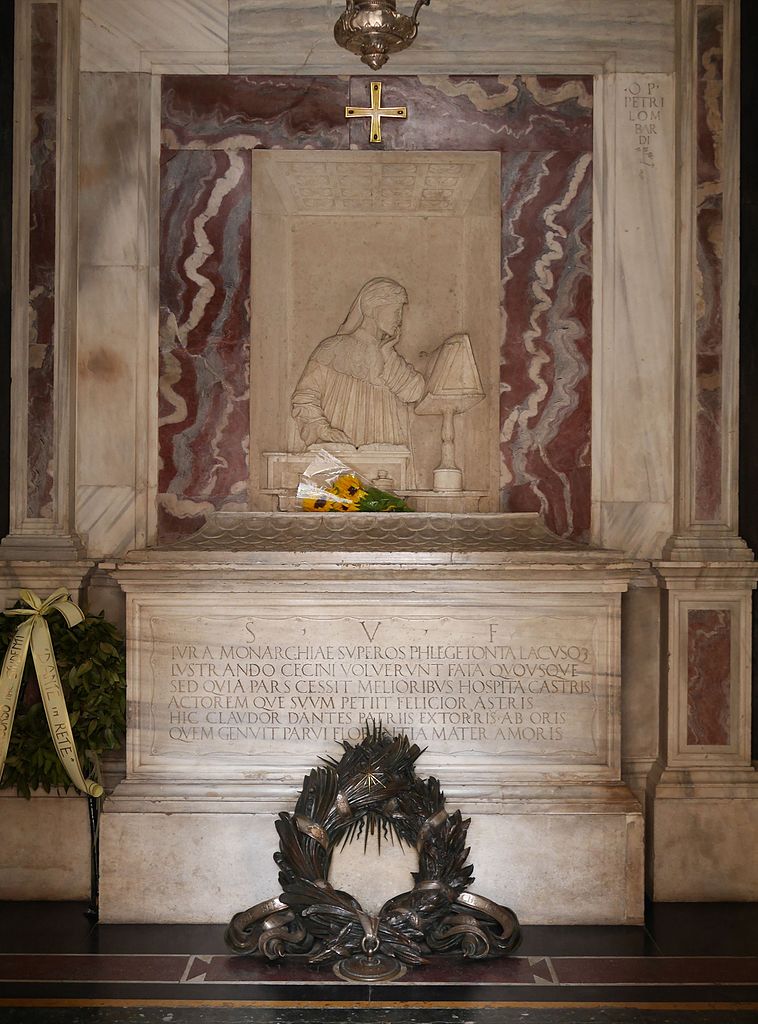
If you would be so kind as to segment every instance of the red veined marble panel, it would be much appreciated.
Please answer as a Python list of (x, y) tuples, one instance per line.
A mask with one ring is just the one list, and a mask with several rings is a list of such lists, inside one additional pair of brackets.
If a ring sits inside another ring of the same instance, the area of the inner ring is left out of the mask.
[(730, 711), (731, 639), (731, 612), (727, 609), (692, 609), (688, 611), (687, 634), (687, 745), (720, 746), (729, 744), (731, 732)]
[(31, 9), (31, 46), (29, 242), (28, 423), (27, 461), (28, 467), (26, 512), (30, 518), (51, 518), (53, 514), (55, 280), (56, 213), (56, 193), (58, 10), (56, 4), (32, 4)]
[[(408, 108), (408, 120), (382, 119), (382, 144), (370, 144), (368, 137), (368, 119), (350, 119), (350, 147), (383, 150), (487, 150), (505, 153), (528, 150), (541, 151), (563, 149), (592, 152), (592, 79), (588, 77), (516, 76), (511, 75), (457, 76), (382, 76), (382, 105), (389, 107), (404, 103)], [(350, 104), (370, 106), (369, 79), (355, 76), (350, 81)]]
[(198, 76), (164, 76), (162, 96), (162, 144), (170, 148), (208, 149), (303, 148), (348, 149), (348, 131), (344, 116), (344, 108), (348, 101), (348, 81), (337, 77), (263, 76)]
[(193, 531), (203, 523), (203, 513), (219, 508), (238, 509), (246, 508), (249, 440), (250, 226), (251, 176), (249, 151), (164, 151), (161, 172), (160, 366), (159, 407), (159, 512), (161, 535), (165, 538)]
[(158, 514), (159, 539), (165, 542), (196, 531), (208, 511), (246, 509), (249, 472), (249, 344), (251, 289), (251, 148), (347, 148), (347, 130), (343, 117), (347, 96), (347, 81), (334, 78), (270, 78), (259, 76), (166, 76), (163, 81), (160, 304), (161, 312), (159, 426), (159, 483)]
[(722, 267), (723, 197), (722, 162), (723, 102), (723, 9), (721, 5), (706, 5), (697, 8), (697, 196), (696, 359), (695, 515), (698, 522), (719, 522), (722, 515)]

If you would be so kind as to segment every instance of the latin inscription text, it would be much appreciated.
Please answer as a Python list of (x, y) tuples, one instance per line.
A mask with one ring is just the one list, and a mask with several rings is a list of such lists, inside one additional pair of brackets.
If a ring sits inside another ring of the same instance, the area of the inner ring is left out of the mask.
[[(597, 718), (607, 688), (597, 674), (592, 642), (567, 640), (562, 636), (540, 640), (497, 642), (503, 627), (499, 622), (466, 623), (461, 641), (449, 621), (441, 628), (427, 622), (411, 630), (412, 635), (449, 636), (448, 641), (391, 642), (408, 631), (407, 621), (339, 617), (339, 642), (325, 643), (314, 640), (324, 620), (291, 631), (284, 619), (278, 631), (269, 619), (246, 621), (238, 642), (171, 642), (155, 662), (157, 703), (153, 705), (153, 752), (175, 752), (189, 745), (215, 750), (258, 751), (290, 743), (323, 744), (360, 740), (367, 723), (380, 722), (391, 731), (405, 733), (412, 741), (438, 749), (456, 751), (467, 748), (557, 758), (563, 751), (594, 762), (598, 756)], [(472, 628), (481, 633), (482, 642), (470, 642)], [(355, 642), (344, 642), (345, 633), (355, 634)], [(287, 632), (301, 633), (297, 640), (288, 639)]]

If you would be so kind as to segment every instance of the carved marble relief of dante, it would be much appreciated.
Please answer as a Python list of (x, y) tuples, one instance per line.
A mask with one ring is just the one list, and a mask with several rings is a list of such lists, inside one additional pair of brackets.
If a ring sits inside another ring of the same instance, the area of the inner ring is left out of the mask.
[(292, 396), (292, 413), (305, 446), (331, 444), (409, 446), (409, 405), (422, 397), (425, 387), (424, 377), (396, 351), (408, 294), (401, 285), (389, 278), (373, 278), (362, 286), (337, 334), (321, 341), (310, 356)]

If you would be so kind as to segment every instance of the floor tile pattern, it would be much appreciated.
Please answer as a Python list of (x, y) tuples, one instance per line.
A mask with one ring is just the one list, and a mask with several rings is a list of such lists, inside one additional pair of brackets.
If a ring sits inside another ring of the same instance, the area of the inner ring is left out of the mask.
[(84, 904), (0, 903), (0, 1024), (92, 1024), (211, 1024), (269, 1024), (589, 1024), (655, 1022), (662, 1024), (756, 1024), (758, 1020), (758, 906), (744, 904), (652, 905), (644, 927), (525, 927), (522, 948), (511, 958), (471, 963), (442, 957), (391, 984), (369, 986), (340, 983), (328, 967), (313, 968), (301, 960), (271, 963), (255, 957), (233, 957), (224, 948), (222, 926), (100, 925), (86, 917)]

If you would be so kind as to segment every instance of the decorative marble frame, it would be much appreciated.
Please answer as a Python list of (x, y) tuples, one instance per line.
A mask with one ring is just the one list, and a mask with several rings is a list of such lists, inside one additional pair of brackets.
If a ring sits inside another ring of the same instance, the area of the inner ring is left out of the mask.
[[(515, 73), (547, 74), (562, 70), (595, 77), (593, 168), (593, 338), (592, 417), (593, 458), (591, 493), (592, 517), (591, 542), (641, 555), (655, 554), (671, 531), (669, 495), (659, 488), (654, 496), (653, 525), (640, 524), (640, 509), (634, 510), (631, 524), (621, 504), (607, 498), (623, 477), (614, 455), (613, 384), (615, 378), (613, 352), (604, 350), (608, 344), (615, 349), (617, 326), (624, 318), (617, 306), (622, 276), (635, 271), (616, 249), (617, 158), (616, 115), (627, 79), (615, 73), (615, 53), (564, 55), (557, 69), (545, 52), (519, 56), (512, 68), (513, 55), (509, 51), (481, 53), (467, 51), (447, 54), (447, 64), (461, 73), (496, 74), (504, 67)], [(158, 273), (159, 243), (157, 231), (160, 196), (159, 152), (160, 146), (160, 74), (206, 70), (193, 53), (175, 54), (169, 64), (162, 54), (155, 63), (147, 52), (142, 52), (143, 67), (150, 66), (150, 76), (141, 88), (149, 95), (142, 110), (140, 128), (141, 250), (149, 284), (142, 291), (139, 335), (142, 341), (137, 368), (137, 396), (154, 395), (157, 389), (158, 360), (153, 341), (158, 336)], [(135, 548), (153, 544), (157, 536), (158, 418), (154, 401), (142, 402), (137, 421), (147, 424), (136, 473), (138, 481), (135, 514)], [(281, 74), (333, 74), (341, 68), (339, 61), (316, 68), (275, 67)], [(667, 460), (658, 443), (645, 471), (639, 469), (635, 475), (650, 477), (656, 462)], [(245, 62), (245, 73), (272, 72), (271, 63)], [(440, 69), (436, 63), (418, 63), (407, 69), (409, 74)], [(667, 378), (671, 368), (666, 365), (662, 375), (651, 376), (651, 382)], [(646, 268), (638, 265), (637, 272), (644, 279)], [(652, 286), (653, 274), (640, 287)], [(663, 430), (660, 437), (671, 436), (671, 430)], [(629, 338), (618, 344), (623, 349)], [(209, 74), (218, 69), (210, 65)]]
[[(398, 619), (406, 608), (408, 617), (422, 620), (448, 614), (465, 621), (500, 616), (511, 624), (541, 614), (558, 619), (572, 616), (572, 608), (581, 609), (581, 617), (593, 622), (595, 674), (600, 689), (594, 698), (593, 733), (597, 729), (597, 751), (573, 762), (567, 754), (531, 756), (525, 752), (506, 754), (462, 749), (458, 756), (439, 754), (430, 761), (448, 791), (469, 803), (486, 802), (506, 787), (526, 783), (611, 785), (620, 783), (620, 607), (627, 580), (612, 578), (617, 570), (599, 566), (583, 579), (563, 579), (555, 565), (537, 582), (478, 579), (475, 555), (457, 580), (435, 580), (433, 568), (424, 581), (424, 598), (419, 599), (417, 581), (398, 582), (405, 567), (399, 564), (397, 576), (366, 581), (330, 582), (329, 597), (315, 600), (308, 586), (311, 570), (293, 565), (290, 579), (271, 581), (267, 566), (239, 563), (207, 564), (201, 574), (185, 576), (181, 564), (144, 565), (118, 573), (127, 596), (129, 727), (127, 739), (127, 777), (119, 791), (120, 798), (139, 788), (192, 792), (193, 784), (212, 785), (226, 795), (241, 788), (256, 806), (275, 791), (285, 798), (319, 750), (298, 750), (296, 762), (287, 751), (262, 749), (253, 754), (231, 753), (190, 764), (186, 758), (149, 749), (157, 723), (151, 709), (161, 701), (155, 694), (157, 651), (168, 648), (167, 622), (184, 619), (183, 630), (194, 620), (283, 619), (290, 616), (319, 621), (321, 617), (355, 618), (370, 608), (374, 615)], [(233, 564), (234, 583), (226, 582)], [(192, 576), (192, 594), (186, 590)]]
[[(618, 213), (615, 174), (624, 140), (618, 139), (613, 118), (626, 75), (669, 76), (674, 39), (671, 12), (654, 0), (636, 0), (634, 25), (628, 22), (625, 0), (606, 0), (602, 22), (589, 9), (567, 24), (565, 42), (555, 44), (554, 18), (548, 13), (536, 21), (520, 12), (503, 11), (492, 1), (477, 6), (477, 28), (470, 30), (466, 12), (444, 2), (442, 18), (427, 35), (428, 43), (397, 57), (398, 73), (438, 73), (454, 68), (462, 73), (585, 73), (595, 76), (594, 210), (593, 401), (592, 541), (654, 557), (671, 531), (671, 496), (657, 466), (668, 466), (671, 430), (660, 429), (649, 458), (627, 451), (625, 460), (638, 459), (629, 474), (613, 455), (614, 442), (623, 431), (623, 413), (615, 414), (612, 402), (600, 403), (616, 376), (629, 372), (627, 352), (638, 348), (635, 337), (616, 338), (616, 326), (628, 320), (615, 305), (625, 299), (618, 279), (636, 274), (642, 288), (652, 286), (656, 275), (635, 264), (633, 247), (624, 258), (623, 276), (614, 264), (631, 219), (618, 231), (610, 212)], [(155, 12), (145, 0), (126, 5), (120, 0), (65, 0), (73, 12), (81, 5), (82, 69), (138, 71), (140, 97), (137, 301), (139, 309), (132, 328), (137, 340), (132, 431), (142, 430), (146, 444), (135, 443), (133, 486), (101, 489), (85, 484), (82, 499), (92, 504), (80, 517), (78, 487), (76, 517), (84, 533), (107, 507), (117, 489), (125, 505), (117, 531), (95, 537), (90, 550), (96, 557), (144, 547), (156, 538), (155, 484), (157, 473), (155, 410), (146, 398), (156, 377), (158, 360), (152, 343), (156, 331), (157, 273), (156, 213), (159, 184), (156, 164), (159, 75), (186, 72), (211, 74), (265, 72), (302, 75), (356, 72), (355, 59), (333, 47), (329, 32), (322, 39), (323, 4), (308, 3), (293, 42), (275, 10), (250, 12), (247, 0), (176, 0), (174, 6), (188, 17), (177, 25), (167, 13), (159, 32), (150, 31)], [(638, 390), (652, 411), (658, 401), (645, 395), (664, 384), (671, 370), (668, 346), (662, 346), (664, 365), (649, 373)], [(493, 34), (488, 25), (518, 40), (510, 49), (476, 49)], [(244, 29), (253, 17), (265, 44), (252, 44)], [(298, 48), (312, 31), (320, 41), (300, 61)], [(97, 46), (108, 40), (103, 62), (97, 65)], [(669, 263), (665, 251), (658, 262), (662, 269)], [(20, 11), (35, 0), (17, 0)], [(450, 50), (447, 38), (455, 38), (458, 49)], [(64, 455), (70, 429), (59, 449)], [(119, 32), (124, 33), (124, 47), (118, 48)], [(18, 464), (21, 452), (14, 449), (14, 464)], [(576, 33), (587, 43), (577, 47)], [(604, 214), (600, 232), (598, 212)]]
[[(629, 338), (615, 341), (614, 325), (624, 320), (616, 306), (620, 296), (615, 245), (626, 233), (616, 230), (609, 211), (617, 211), (616, 163), (621, 144), (615, 132), (614, 114), (625, 75), (670, 75), (674, 25), (670, 10), (654, 0), (636, 0), (634, 25), (627, 20), (626, 0), (606, 0), (600, 22), (589, 9), (567, 23), (564, 42), (555, 44), (555, 18), (548, 12), (535, 20), (519, 11), (504, 11), (493, 1), (477, 5), (476, 27), (470, 28), (467, 12), (443, 1), (441, 18), (416, 48), (396, 58), (397, 73), (439, 73), (453, 69), (465, 73), (581, 73), (595, 75), (595, 235), (593, 332), (594, 336), (593, 411), (592, 540), (642, 555), (654, 555), (671, 530), (670, 498), (665, 485), (657, 484), (646, 496), (625, 482), (629, 475), (613, 460), (612, 402), (600, 403), (613, 381), (617, 354), (626, 359)], [(146, 398), (156, 377), (157, 358), (152, 343), (156, 329), (157, 275), (156, 207), (159, 187), (156, 163), (159, 75), (172, 72), (314, 74), (356, 72), (355, 58), (334, 48), (329, 32), (322, 39), (321, 24), (328, 12), (317, 2), (307, 4), (293, 39), (282, 25), (277, 10), (251, 11), (246, 0), (202, 0), (176, 0), (177, 13), (186, 10), (187, 19), (178, 23), (166, 12), (160, 31), (150, 29), (156, 13), (142, 0), (127, 5), (118, 0), (60, 0), (74, 13), (81, 7), (83, 69), (138, 72), (140, 99), (138, 230), (139, 239), (136, 333), (135, 403), (132, 430), (142, 429), (146, 444), (135, 444), (134, 480), (131, 500), (124, 515), (119, 547), (104, 550), (98, 536), (91, 550), (96, 554), (114, 554), (149, 544), (156, 534), (155, 485), (157, 463), (155, 411)], [(631, 474), (640, 482), (655, 477), (655, 463), (667, 464), (670, 431), (663, 429), (652, 457)], [(491, 27), (515, 41), (510, 48), (482, 49), (482, 40), (494, 37)], [(667, 363), (660, 372), (649, 373), (642, 392), (666, 379), (671, 367)], [(110, 497), (104, 492), (88, 511), (84, 531)], [(320, 42), (309, 45), (301, 60), (298, 48), (315, 32)], [(70, 446), (70, 430), (63, 430), (62, 456)], [(106, 37), (109, 41), (100, 65), (98, 47)], [(14, 464), (23, 466), (18, 447), (14, 451)], [(34, 0), (17, 0), (20, 12)], [(256, 37), (245, 27), (255, 18)], [(598, 213), (604, 213), (604, 229), (600, 233)], [(449, 49), (449, 38), (456, 38), (456, 50)], [(609, 338), (613, 351), (601, 351)]]
[[(750, 667), (742, 655), (741, 646), (750, 612), (750, 595), (729, 585), (723, 591), (711, 592), (707, 598), (698, 589), (673, 589), (668, 591), (669, 611), (671, 678), (683, 682), (668, 689), (667, 714), (670, 725), (667, 740), (667, 765), (673, 768), (707, 767), (716, 762), (721, 765), (750, 765)], [(730, 739), (729, 743), (710, 746), (688, 743), (688, 648), (690, 637), (689, 611), (728, 611), (730, 618), (730, 682), (729, 707)]]

